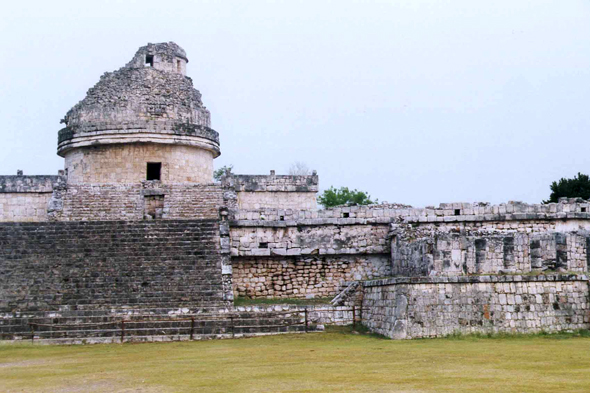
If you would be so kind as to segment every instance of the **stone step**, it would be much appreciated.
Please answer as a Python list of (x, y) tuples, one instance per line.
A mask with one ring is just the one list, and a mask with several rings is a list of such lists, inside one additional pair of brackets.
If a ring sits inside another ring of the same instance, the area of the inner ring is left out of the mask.
[[(153, 336), (190, 335), (192, 330), (193, 336), (267, 334), (290, 332), (305, 331), (303, 312), (285, 312), (255, 313), (241, 312), (239, 313), (227, 313), (187, 315), (172, 318), (168, 315), (144, 315), (122, 322), (121, 316), (115, 315), (107, 315), (82, 318), (49, 318), (13, 318), (10, 324), (0, 324), (0, 337), (4, 339), (30, 339), (32, 332), (30, 323), (34, 324), (34, 334), (36, 340), (59, 340), (113, 337), (121, 337), (123, 326), (125, 331), (124, 335), (129, 341), (134, 336)], [(316, 329), (315, 325), (309, 324), (307, 330), (312, 331)], [(4, 323), (8, 320), (0, 320)]]
[(172, 307), (133, 308), (129, 307), (127, 308), (89, 309), (38, 311), (16, 312), (12, 313), (0, 314), (0, 321), (3, 320), (17, 318), (40, 318), (71, 317), (75, 318), (82, 317), (87, 318), (110, 317), (115, 316), (119, 317), (132, 315), (137, 317), (148, 316), (167, 316), (196, 315), (225, 314), (228, 312), (226, 307), (203, 307), (192, 304), (181, 307)]
[[(114, 317), (101, 319), (61, 318), (45, 319), (41, 318), (12, 320), (10, 324), (0, 325), (0, 333), (29, 331), (32, 324), (36, 331), (46, 331), (61, 330), (65, 329), (73, 331), (91, 329), (121, 327), (123, 319), (120, 317)], [(261, 315), (234, 317), (234, 326), (241, 326), (262, 325), (260, 326), (294, 324), (301, 323), (303, 317), (303, 313), (292, 313), (276, 316), (267, 316)], [(153, 316), (150, 318), (145, 317), (139, 320), (131, 319), (125, 319), (125, 326), (136, 328), (179, 327), (188, 327), (193, 326), (193, 321), (186, 316), (176, 319), (163, 316)], [(231, 318), (228, 316), (221, 316), (217, 319), (210, 317), (194, 316), (194, 326), (214, 326), (220, 323), (231, 325)]]

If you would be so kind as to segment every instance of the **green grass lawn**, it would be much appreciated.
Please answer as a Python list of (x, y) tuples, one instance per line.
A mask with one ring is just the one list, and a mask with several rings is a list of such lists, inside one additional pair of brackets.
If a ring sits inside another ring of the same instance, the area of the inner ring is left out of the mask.
[(372, 336), (351, 334), (348, 328), (334, 328), (325, 333), (274, 336), (245, 339), (172, 343), (72, 346), (50, 346), (0, 343), (0, 391), (6, 392), (328, 392), (590, 392), (590, 338), (567, 336), (537, 336), (506, 338), (483, 338), (467, 337), (451, 339), (400, 341), (387, 340)]
[(286, 304), (293, 305), (329, 305), (333, 297), (323, 298), (302, 299), (296, 298), (272, 298), (268, 299), (262, 298), (253, 299), (244, 297), (237, 297), (234, 301), (234, 306), (267, 305), (282, 305)]

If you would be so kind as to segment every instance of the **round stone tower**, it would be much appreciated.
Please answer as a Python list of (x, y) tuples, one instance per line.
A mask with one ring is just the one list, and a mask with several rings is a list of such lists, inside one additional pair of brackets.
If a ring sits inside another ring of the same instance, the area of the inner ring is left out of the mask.
[(136, 183), (145, 180), (159, 180), (165, 183), (212, 183), (213, 159), (220, 155), (218, 133), (210, 128), (210, 113), (201, 102), (201, 94), (193, 87), (192, 80), (185, 75), (188, 61), (185, 51), (174, 42), (147, 45), (140, 48), (130, 62), (119, 70), (104, 74), (96, 85), (88, 91), (86, 97), (69, 111), (61, 122), (67, 126), (59, 131), (57, 154), (64, 157), (68, 183)]

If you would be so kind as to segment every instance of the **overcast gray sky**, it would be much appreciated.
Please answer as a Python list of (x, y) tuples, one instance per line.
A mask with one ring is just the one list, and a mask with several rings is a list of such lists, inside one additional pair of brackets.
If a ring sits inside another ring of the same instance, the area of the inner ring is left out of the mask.
[(486, 201), (497, 203), (513, 200), (536, 202), (548, 197), (551, 180), (590, 172), (590, 2), (581, 0), (433, 1), (177, 1), (52, 1), (3, 2), (0, 18), (0, 174), (13, 174), (20, 168), (27, 174), (55, 174), (64, 161), (55, 154), (59, 120), (98, 80), (102, 73), (120, 68), (131, 59), (137, 48), (149, 42), (176, 41), (189, 56), (188, 72), (212, 114), (212, 127), (220, 133), (222, 154), (215, 162), (216, 167), (233, 163), (236, 173), (265, 174), (271, 169), (284, 174), (293, 161), (302, 161), (319, 172), (321, 188), (345, 186), (365, 190), (382, 201), (399, 202), (420, 206), (457, 201)]

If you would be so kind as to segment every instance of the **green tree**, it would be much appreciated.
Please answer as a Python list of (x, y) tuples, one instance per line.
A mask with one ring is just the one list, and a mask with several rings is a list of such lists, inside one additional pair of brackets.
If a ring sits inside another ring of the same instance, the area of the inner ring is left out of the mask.
[(590, 199), (590, 180), (589, 176), (581, 173), (578, 173), (576, 177), (570, 179), (562, 178), (558, 181), (553, 181), (550, 187), (551, 191), (549, 200), (543, 201), (543, 203), (547, 203), (558, 202), (559, 198), (564, 197), (568, 197), (572, 198), (577, 197), (585, 199)]
[(218, 169), (213, 172), (213, 178), (214, 180), (219, 182), (224, 175), (232, 173), (233, 165), (230, 164), (229, 166), (224, 166)]
[(318, 202), (326, 208), (342, 205), (367, 205), (379, 202), (376, 200), (372, 201), (368, 193), (356, 190), (350, 190), (346, 187), (343, 187), (336, 189), (332, 186), (321, 194), (318, 198)]

